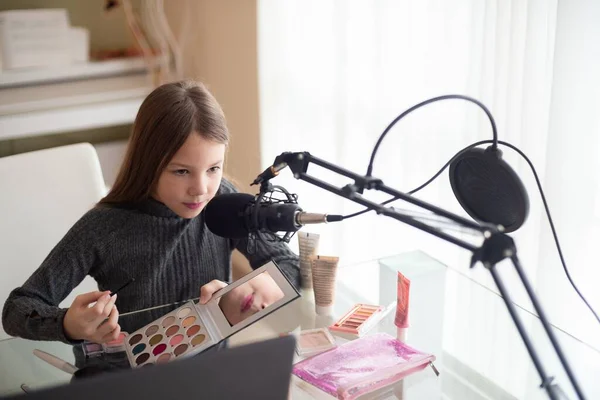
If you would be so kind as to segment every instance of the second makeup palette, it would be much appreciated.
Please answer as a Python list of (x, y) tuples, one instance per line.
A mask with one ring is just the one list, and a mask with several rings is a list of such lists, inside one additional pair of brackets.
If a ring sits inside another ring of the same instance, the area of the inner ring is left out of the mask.
[(386, 310), (383, 306), (363, 304), (357, 304), (335, 323), (329, 327), (330, 331), (335, 334), (352, 338), (360, 337), (375, 325), (387, 314)]

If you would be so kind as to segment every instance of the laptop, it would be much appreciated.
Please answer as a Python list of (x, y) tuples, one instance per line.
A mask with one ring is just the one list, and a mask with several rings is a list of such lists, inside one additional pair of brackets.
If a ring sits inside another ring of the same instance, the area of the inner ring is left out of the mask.
[(169, 400), (182, 399), (243, 399), (280, 400), (288, 397), (292, 366), (295, 349), (295, 340), (291, 335), (256, 343), (207, 353), (165, 364), (103, 375), (87, 379), (77, 380), (68, 385), (28, 393), (7, 398), (7, 399), (32, 400), (68, 399), (103, 400), (114, 398), (119, 399)]

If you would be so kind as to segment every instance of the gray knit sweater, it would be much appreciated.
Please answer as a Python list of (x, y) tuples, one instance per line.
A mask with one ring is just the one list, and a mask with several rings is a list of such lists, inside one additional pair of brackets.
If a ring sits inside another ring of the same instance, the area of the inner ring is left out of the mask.
[[(248, 239), (234, 240), (218, 237), (210, 232), (205, 223), (204, 212), (192, 219), (181, 219), (165, 205), (154, 200), (148, 200), (138, 204), (118, 207), (98, 206), (87, 212), (68, 232), (29, 279), (20, 287), (12, 291), (5, 304), (2, 314), (3, 328), (8, 334), (36, 340), (57, 340), (70, 343), (63, 330), (63, 319), (67, 310), (57, 306), (88, 274), (98, 282), (100, 290), (115, 290), (134, 277), (135, 281), (120, 292), (116, 304), (121, 313), (198, 297), (201, 286), (215, 279), (229, 282), (231, 274), (231, 253), (235, 247), (248, 257), (253, 268), (257, 268), (271, 260), (276, 262), (292, 283), (299, 287), (298, 257), (283, 243), (264, 243), (257, 239), (255, 248), (248, 249)], [(218, 193), (230, 193), (236, 190), (224, 179)]]

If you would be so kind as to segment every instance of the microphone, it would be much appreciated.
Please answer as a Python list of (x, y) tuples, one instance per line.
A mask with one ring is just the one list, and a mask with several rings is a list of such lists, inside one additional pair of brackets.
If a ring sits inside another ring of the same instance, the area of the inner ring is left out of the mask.
[(256, 204), (255, 196), (244, 193), (229, 193), (216, 196), (209, 202), (205, 209), (205, 218), (208, 229), (216, 235), (227, 238), (245, 238), (250, 232), (265, 231), (272, 233), (281, 232), (294, 232), (298, 230), (304, 225), (341, 221), (344, 216), (338, 215), (318, 214), (304, 212), (296, 203), (274, 202), (263, 202)]

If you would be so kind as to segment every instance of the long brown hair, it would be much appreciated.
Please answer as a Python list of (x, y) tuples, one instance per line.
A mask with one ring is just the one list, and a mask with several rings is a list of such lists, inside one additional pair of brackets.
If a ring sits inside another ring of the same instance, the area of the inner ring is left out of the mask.
[(108, 194), (98, 204), (113, 204), (146, 200), (153, 191), (162, 172), (191, 133), (196, 132), (205, 138), (228, 145), (229, 135), (222, 109), (210, 92), (200, 83), (192, 81), (180, 81), (165, 84), (153, 90), (143, 102), (137, 114), (125, 156), (116, 180)]

